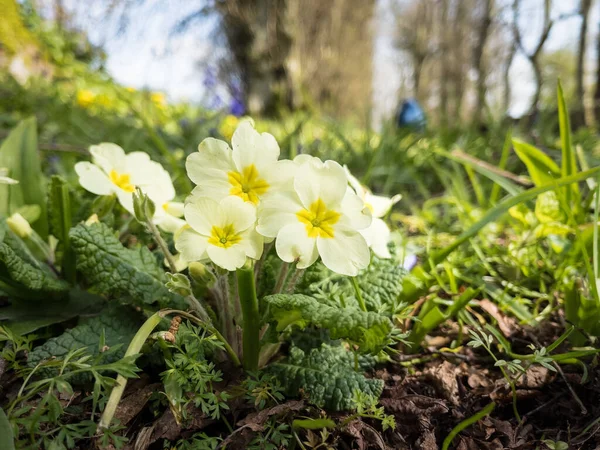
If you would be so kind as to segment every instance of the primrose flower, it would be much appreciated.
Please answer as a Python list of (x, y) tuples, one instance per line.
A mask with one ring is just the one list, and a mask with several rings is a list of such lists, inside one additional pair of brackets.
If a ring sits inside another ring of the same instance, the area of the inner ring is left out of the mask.
[(202, 141), (197, 152), (190, 155), (186, 161), (186, 168), (189, 178), (197, 185), (192, 192), (192, 196), (209, 197), (218, 201), (230, 195), (236, 196), (247, 202), (257, 205), (265, 197), (280, 189), (290, 175), (293, 164), (289, 161), (278, 161), (280, 150), (275, 138), (270, 134), (257, 132), (249, 120), (243, 120), (232, 135), (232, 151), (225, 141), (209, 138)]
[(396, 195), (391, 198), (375, 195), (366, 187), (361, 184), (349, 171), (347, 167), (344, 167), (350, 185), (362, 200), (371, 213), (373, 218), (371, 225), (360, 232), (367, 242), (369, 246), (378, 257), (383, 258), (392, 258), (388, 248), (388, 244), (391, 240), (391, 232), (388, 226), (382, 218), (389, 212), (393, 205), (401, 199), (401, 195)]
[(79, 177), (79, 182), (83, 188), (97, 195), (110, 195), (115, 194), (123, 207), (133, 215), (133, 193), (137, 186), (152, 199), (156, 206), (154, 222), (166, 231), (173, 232), (186, 223), (182, 220), (176, 218), (183, 215), (183, 204), (172, 202), (176, 194), (169, 174), (159, 163), (152, 161), (146, 152), (133, 152), (126, 154), (120, 146), (112, 143), (103, 143), (90, 147), (93, 162), (80, 162), (75, 165), (75, 170)]
[(297, 267), (301, 269), (311, 266), (321, 256), (322, 261), (331, 271), (355, 277), (361, 269), (367, 268), (370, 260), (370, 253), (366, 242), (358, 230), (367, 228), (371, 222), (371, 218), (360, 199), (348, 186), (344, 169), (334, 161), (323, 162), (316, 157), (304, 157), (293, 161), (296, 167), (292, 190), (284, 190), (266, 199), (259, 208), (259, 215), (257, 231), (267, 238), (276, 238), (276, 251), (280, 258), (287, 262), (297, 261)]
[(227, 270), (232, 271), (242, 267), (246, 263), (246, 258), (260, 259), (263, 249), (263, 238), (255, 231), (256, 213), (256, 208), (236, 196), (229, 196), (218, 202), (209, 197), (190, 196), (185, 205), (185, 217), (187, 224), (175, 234), (175, 247), (180, 252), (181, 258), (187, 262), (210, 260), (217, 265)]

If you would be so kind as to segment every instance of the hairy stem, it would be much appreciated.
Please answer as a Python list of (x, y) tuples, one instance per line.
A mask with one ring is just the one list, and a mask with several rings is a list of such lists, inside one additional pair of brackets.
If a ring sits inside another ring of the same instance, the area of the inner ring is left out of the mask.
[(237, 270), (238, 290), (243, 317), (243, 365), (246, 370), (250, 371), (254, 371), (258, 369), (260, 320), (257, 295), (255, 286), (254, 273), (252, 266), (246, 266)]
[(273, 292), (275, 294), (279, 294), (282, 290), (289, 271), (289, 263), (283, 262), (281, 268), (279, 272), (278, 278)]
[(350, 277), (353, 286), (356, 294), (358, 303), (361, 310), (366, 312), (367, 310), (366, 305), (362, 296), (362, 294), (356, 278), (357, 277)]

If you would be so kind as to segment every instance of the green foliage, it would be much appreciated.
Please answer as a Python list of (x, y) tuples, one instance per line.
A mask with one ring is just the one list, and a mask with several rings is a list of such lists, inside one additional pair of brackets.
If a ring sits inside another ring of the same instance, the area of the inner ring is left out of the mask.
[(513, 145), (516, 153), (521, 160), (526, 166), (533, 183), (537, 186), (541, 186), (553, 183), (556, 179), (560, 177), (561, 173), (560, 169), (554, 161), (541, 150), (531, 145), (517, 139), (513, 139)]
[(38, 151), (37, 136), (37, 120), (33, 117), (23, 121), (9, 134), (0, 147), (0, 167), (8, 168), (8, 176), (19, 181), (18, 185), (6, 185), (0, 184), (0, 216), (8, 216), (24, 205), (37, 205), (41, 212), (39, 219), (33, 224), (33, 228), (44, 238), (48, 236), (48, 226), (46, 210), (46, 184), (41, 167), (41, 162)]
[(158, 265), (156, 259), (146, 247), (141, 247), (137, 249), (126, 249), (119, 241), (112, 230), (102, 223), (96, 223), (91, 225), (80, 224), (72, 229), (70, 233), (71, 244), (77, 258), (77, 268), (83, 275), (87, 282), (91, 284), (94, 290), (105, 295), (126, 298), (132, 303), (145, 306), (154, 304), (165, 307), (185, 308), (185, 300), (179, 295), (171, 292), (165, 287), (166, 277), (164, 272)]
[(246, 399), (252, 402), (255, 408), (262, 410), (268, 405), (277, 404), (285, 399), (282, 393), (282, 386), (276, 378), (264, 373), (250, 373), (248, 378), (242, 383), (246, 391)]
[(372, 312), (364, 312), (354, 308), (347, 308), (333, 307), (320, 303), (314, 298), (300, 294), (278, 294), (265, 297), (263, 301), (269, 306), (269, 312), (278, 323), (277, 330), (282, 331), (290, 326), (297, 326), (303, 328), (310, 325), (320, 328), (329, 330), (332, 339), (344, 338), (359, 346), (362, 352), (375, 353), (382, 349), (387, 344), (392, 325), (388, 317)]
[(225, 410), (229, 409), (227, 402), (229, 395), (226, 391), (217, 392), (215, 384), (223, 380), (221, 371), (216, 369), (215, 364), (209, 360), (217, 350), (224, 350), (221, 342), (213, 335), (196, 327), (181, 323), (177, 332), (174, 344), (164, 342), (170, 350), (170, 356), (165, 359), (167, 370), (163, 372), (161, 376), (172, 410), (180, 421), (188, 418), (187, 404), (193, 404), (208, 416), (214, 419), (219, 419)]
[[(41, 345), (33, 349), (28, 358), (28, 362), (32, 366), (53, 357), (61, 357), (76, 349), (85, 348), (89, 355), (97, 355), (105, 353), (107, 349), (119, 346), (118, 352), (107, 353), (106, 361), (114, 361), (123, 355), (126, 347), (139, 327), (140, 323), (138, 315), (126, 307), (112, 307), (104, 310), (99, 316), (81, 319), (78, 325), (66, 331), (60, 336), (49, 339)], [(106, 360), (101, 358), (103, 362)]]
[(0, 407), (0, 448), (7, 450), (14, 450), (14, 440), (13, 431), (9, 421), (3, 409)]
[(348, 351), (342, 346), (331, 346), (323, 344), (321, 347), (312, 349), (306, 352), (297, 347), (292, 347), (288, 356), (285, 360), (276, 362), (270, 365), (267, 370), (278, 378), (284, 389), (286, 394), (290, 396), (298, 396), (302, 392), (312, 404), (336, 411), (349, 410), (354, 408), (354, 392), (357, 390), (373, 396), (379, 398), (383, 389), (383, 381), (376, 379), (366, 379), (362, 372), (357, 371), (355, 355)]
[[(115, 380), (111, 375), (116, 374), (133, 378), (138, 370), (134, 363), (134, 357), (125, 358), (111, 363), (100, 362), (104, 358), (99, 355), (94, 359), (88, 354), (86, 348), (78, 348), (70, 351), (61, 357), (39, 362), (36, 366), (24, 372), (24, 381), (16, 397), (11, 401), (7, 410), (7, 416), (14, 429), (23, 431), (23, 438), (17, 436), (19, 448), (28, 443), (33, 448), (73, 448), (76, 441), (90, 438), (96, 434), (96, 424), (93, 418), (104, 402), (108, 392), (115, 384)], [(89, 397), (83, 399), (83, 403), (91, 402), (91, 414), (76, 423), (69, 422), (73, 415), (80, 414), (82, 410), (61, 401), (60, 397), (72, 398), (75, 394), (72, 383), (79, 378), (93, 379), (93, 388)], [(110, 443), (120, 449), (127, 439), (114, 434), (115, 429), (109, 429), (99, 441), (105, 449)], [(31, 403), (31, 399), (36, 399), (35, 408)]]
[(72, 251), (69, 237), (69, 233), (73, 223), (71, 205), (73, 201), (73, 195), (66, 181), (62, 178), (56, 175), (51, 178), (49, 191), (48, 206), (48, 211), (50, 231), (59, 241), (61, 248), (60, 260), (61, 260), (62, 271), (66, 279), (74, 284), (76, 277), (75, 255)]
[(57, 278), (47, 265), (38, 261), (31, 253), (25, 244), (8, 227), (5, 221), (0, 221), (0, 282), (6, 286), (2, 289), (10, 289), (10, 293), (15, 297), (36, 298), (63, 293), (67, 291), (69, 287), (67, 283)]

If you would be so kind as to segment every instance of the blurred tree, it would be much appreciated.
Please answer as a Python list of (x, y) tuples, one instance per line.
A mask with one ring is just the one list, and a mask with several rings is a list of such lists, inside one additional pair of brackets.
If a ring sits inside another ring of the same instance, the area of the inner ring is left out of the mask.
[(561, 81), (566, 102), (572, 105), (577, 103), (576, 70), (577, 72), (576, 56), (575, 52), (569, 48), (563, 48), (554, 51), (542, 53), (539, 59), (539, 64), (541, 72), (541, 77), (544, 81), (540, 93), (539, 100), (546, 110), (555, 111), (557, 107), (556, 87), (559, 79)]
[[(508, 42), (503, 24), (500, 19), (502, 6), (494, 0), (398, 0), (395, 4), (394, 13), (396, 23), (394, 45), (406, 55), (412, 66), (412, 78), (413, 95), (432, 111), (431, 117), (442, 126), (454, 127), (462, 120), (483, 121), (484, 111), (488, 111), (487, 99), (489, 95), (488, 82), (492, 69), (497, 70), (504, 68), (504, 56), (512, 57), (508, 51)], [(500, 85), (501, 78), (496, 76), (495, 81)]]
[(544, 0), (543, 11), (543, 21), (542, 32), (532, 52), (527, 52), (523, 44), (522, 35), (519, 24), (520, 6), (521, 0), (514, 0), (513, 5), (513, 12), (514, 16), (513, 23), (513, 30), (515, 42), (519, 49), (526, 57), (529, 61), (533, 69), (534, 75), (535, 89), (534, 94), (528, 115), (533, 121), (538, 114), (543, 81), (542, 70), (540, 60), (543, 48), (549, 36), (555, 22), (551, 18), (552, 0)]
[(581, 0), (580, 3), (579, 13), (581, 17), (581, 23), (578, 44), (576, 76), (576, 87), (575, 106), (572, 112), (574, 121), (576, 125), (586, 125), (585, 103), (584, 101), (585, 97), (584, 75), (585, 71), (585, 58), (587, 46), (587, 37), (589, 16), (592, 4), (592, 0)]
[(372, 61), (373, 37), (371, 23), (374, 12), (375, 0), (333, 0), (324, 2), (320, 0), (218, 0), (216, 7), (222, 18), (222, 30), (227, 39), (227, 43), (243, 84), (248, 110), (253, 114), (276, 115), (282, 108), (291, 109), (313, 104), (334, 115), (345, 116), (369, 111), (371, 100)]

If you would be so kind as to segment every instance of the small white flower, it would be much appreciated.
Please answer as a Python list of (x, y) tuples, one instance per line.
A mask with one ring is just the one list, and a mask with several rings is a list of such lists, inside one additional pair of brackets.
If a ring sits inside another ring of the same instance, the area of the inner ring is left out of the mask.
[(189, 178), (197, 185), (192, 194), (193, 196), (209, 197), (219, 201), (230, 195), (237, 196), (247, 202), (258, 205), (260, 200), (280, 189), (291, 176), (293, 172), (293, 163), (289, 161), (278, 161), (280, 150), (275, 138), (270, 134), (257, 132), (249, 120), (243, 120), (233, 134), (232, 141), (233, 150), (223, 141), (212, 138), (207, 138), (199, 145), (198, 152), (190, 155), (186, 161), (186, 168)]
[(283, 191), (265, 200), (260, 206), (257, 231), (267, 238), (276, 238), (276, 251), (280, 258), (287, 262), (297, 261), (297, 267), (301, 269), (310, 266), (321, 256), (322, 261), (330, 270), (345, 275), (354, 276), (369, 265), (370, 253), (365, 240), (357, 230), (369, 227), (372, 218), (365, 211), (363, 203), (348, 186), (344, 169), (334, 161), (323, 162), (316, 157), (303, 157), (294, 161), (297, 168), (293, 181), (293, 190)]
[(6, 184), (10, 185), (19, 183), (18, 181), (7, 176), (8, 174), (8, 169), (4, 168), (0, 168), (0, 184)]
[(371, 212), (373, 219), (371, 226), (361, 231), (361, 233), (374, 253), (381, 258), (392, 258), (388, 248), (388, 244), (391, 240), (391, 233), (389, 227), (382, 219), (401, 198), (401, 195), (396, 195), (391, 198), (375, 195), (366, 187), (361, 184), (350, 172), (347, 167), (344, 167), (350, 185), (356, 193), (363, 201), (365, 205)]
[(244, 265), (247, 257), (258, 260), (261, 256), (263, 249), (263, 238), (255, 231), (256, 215), (256, 208), (251, 204), (245, 202), (237, 196), (229, 196), (218, 202), (209, 197), (190, 196), (185, 205), (185, 218), (188, 225), (179, 230), (175, 236), (175, 247), (186, 262), (210, 260), (217, 265), (229, 271), (236, 270)]
[(80, 162), (75, 165), (75, 170), (79, 177), (79, 182), (83, 188), (97, 195), (108, 195), (115, 194), (123, 207), (133, 215), (133, 193), (138, 186), (156, 204), (156, 211), (153, 221), (165, 231), (174, 232), (186, 223), (182, 220), (177, 218), (183, 214), (183, 205), (172, 202), (176, 194), (169, 174), (160, 163), (151, 160), (148, 154), (144, 152), (133, 152), (126, 154), (120, 146), (112, 143), (104, 143), (90, 147), (93, 162)]

